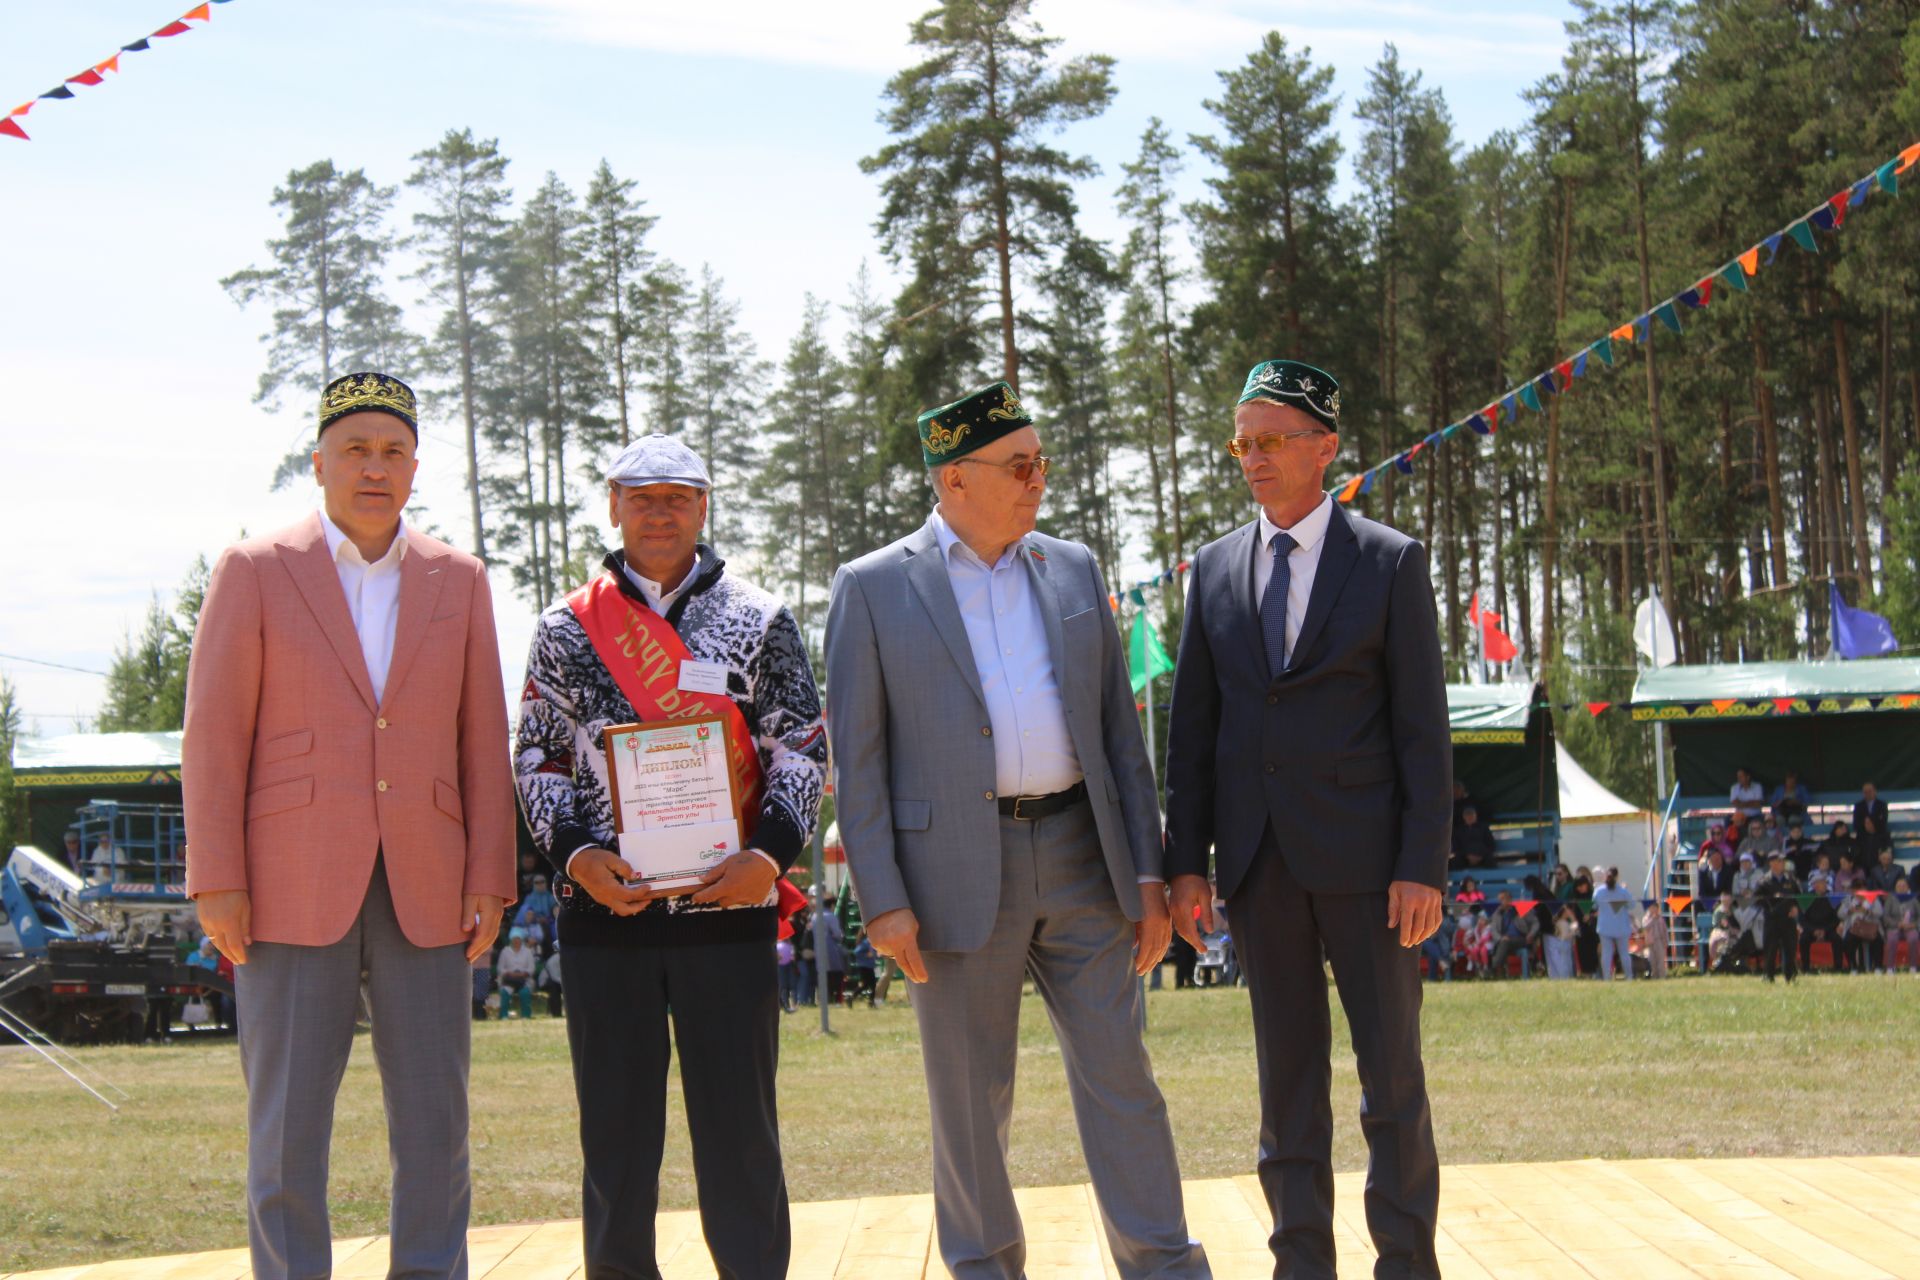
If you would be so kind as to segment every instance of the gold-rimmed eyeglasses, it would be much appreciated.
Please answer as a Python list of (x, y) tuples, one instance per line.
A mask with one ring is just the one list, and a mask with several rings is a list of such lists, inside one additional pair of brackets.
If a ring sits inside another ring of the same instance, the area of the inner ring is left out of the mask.
[(1291, 432), (1273, 432), (1251, 437), (1237, 435), (1229, 439), (1225, 446), (1228, 453), (1236, 459), (1246, 457), (1256, 446), (1261, 453), (1274, 454), (1281, 452), (1290, 440), (1328, 434), (1325, 430), (1313, 429)]
[(975, 463), (1004, 469), (1010, 472), (1017, 481), (1025, 483), (1035, 471), (1044, 478), (1049, 472), (1052, 460), (1048, 455), (1037, 455), (1032, 458), (1025, 458), (1004, 462), (993, 462), (982, 459), (967, 457), (953, 460), (958, 463)]

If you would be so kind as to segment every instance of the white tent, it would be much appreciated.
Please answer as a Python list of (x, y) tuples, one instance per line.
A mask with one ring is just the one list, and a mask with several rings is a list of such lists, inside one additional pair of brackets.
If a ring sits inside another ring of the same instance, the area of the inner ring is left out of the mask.
[(1620, 867), (1622, 884), (1637, 893), (1641, 891), (1649, 863), (1654, 816), (1613, 794), (1577, 762), (1563, 744), (1556, 744), (1561, 826), (1560, 859), (1570, 867)]

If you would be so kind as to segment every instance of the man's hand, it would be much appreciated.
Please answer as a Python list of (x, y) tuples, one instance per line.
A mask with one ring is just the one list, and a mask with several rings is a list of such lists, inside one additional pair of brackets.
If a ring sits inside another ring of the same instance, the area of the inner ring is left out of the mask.
[(1387, 928), (1399, 930), (1401, 945), (1406, 948), (1417, 947), (1437, 931), (1443, 910), (1442, 891), (1427, 885), (1408, 881), (1392, 881), (1389, 886)]
[(1169, 944), (1172, 929), (1167, 902), (1167, 888), (1163, 881), (1139, 884), (1142, 907), (1142, 918), (1136, 925), (1135, 971), (1137, 976), (1146, 976), (1162, 961)]
[(247, 947), (252, 944), (250, 896), (247, 890), (229, 890), (202, 893), (195, 899), (199, 923), (206, 936), (213, 940), (218, 950), (237, 966), (247, 962)]
[(504, 900), (496, 895), (467, 894), (462, 897), (462, 919), (463, 931), (472, 935), (465, 951), (469, 965), (490, 950), (500, 928), (504, 907)]
[(928, 981), (928, 974), (917, 942), (918, 926), (917, 918), (910, 908), (899, 908), (884, 913), (865, 924), (867, 936), (876, 951), (895, 960), (905, 975), (913, 982), (923, 984)]
[(754, 906), (763, 903), (772, 889), (778, 873), (768, 859), (751, 850), (743, 850), (730, 856), (719, 866), (705, 875), (690, 900), (697, 904), (715, 904), (723, 907)]
[[(1201, 935), (1215, 928), (1212, 885), (1205, 876), (1188, 874), (1175, 876), (1171, 883), (1171, 900), (1170, 907), (1172, 928), (1198, 952), (1206, 951)], [(1196, 908), (1200, 918), (1196, 924)]]
[(576, 853), (569, 863), (568, 874), (596, 901), (618, 916), (633, 916), (655, 898), (665, 895), (643, 886), (629, 887), (623, 882), (632, 878), (634, 873), (630, 865), (616, 854), (603, 848), (589, 847)]

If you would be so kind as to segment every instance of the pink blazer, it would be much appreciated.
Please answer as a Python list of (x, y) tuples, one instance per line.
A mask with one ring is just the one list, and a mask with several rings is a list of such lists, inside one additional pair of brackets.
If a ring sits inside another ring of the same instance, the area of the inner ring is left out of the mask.
[(288, 529), (227, 548), (215, 568), (198, 623), (188, 676), (182, 770), (186, 809), (188, 896), (234, 888), (250, 891), (254, 940), (316, 946), (339, 941), (358, 915), (380, 850), (402, 930), (416, 946), (462, 942), (462, 894), (515, 898), (515, 827), (506, 712), (488, 581), (479, 560), (411, 529), (402, 567), (394, 651), (383, 700), (377, 706), (357, 636), (317, 514)]

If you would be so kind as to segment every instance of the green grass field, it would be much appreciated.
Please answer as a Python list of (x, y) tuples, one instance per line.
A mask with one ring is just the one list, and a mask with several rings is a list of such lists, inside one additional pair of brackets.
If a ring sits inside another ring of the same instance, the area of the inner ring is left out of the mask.
[[(1424, 1039), (1440, 1152), (1445, 1163), (1666, 1156), (1816, 1155), (1920, 1152), (1912, 1055), (1920, 1040), (1920, 978), (1816, 977), (1786, 988), (1751, 979), (1687, 978), (1661, 983), (1458, 982), (1428, 989)], [(229, 1041), (84, 1051), (88, 1062), (134, 1095), (114, 1116), (25, 1049), (0, 1050), (0, 1270), (243, 1245), (244, 1103), (235, 1044)], [(912, 1012), (900, 1005), (835, 1010), (835, 1037), (822, 1038), (812, 1009), (785, 1019), (781, 1078), (783, 1131), (790, 1191), (796, 1201), (922, 1191), (930, 1186), (926, 1109)], [(575, 1217), (579, 1178), (575, 1109), (563, 1025), (544, 1019), (476, 1027), (473, 1078), (474, 1223)], [(1252, 1170), (1257, 1111), (1250, 1023), (1244, 991), (1158, 992), (1149, 999), (1149, 1047), (1172, 1110), (1184, 1177), (1224, 1176)], [(1044, 1011), (1030, 996), (1025, 1010), (1012, 1157), (1016, 1185), (1051, 1185), (1086, 1179), (1059, 1059)], [(340, 1097), (332, 1157), (333, 1221), (337, 1236), (383, 1231), (388, 1176), (383, 1112), (369, 1045), (358, 1044)], [(1337, 1167), (1362, 1167), (1357, 1081), (1336, 1004), (1334, 1065)], [(665, 1207), (693, 1205), (690, 1164), (675, 1086), (673, 1135), (662, 1177)]]

